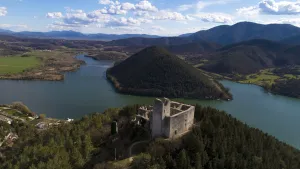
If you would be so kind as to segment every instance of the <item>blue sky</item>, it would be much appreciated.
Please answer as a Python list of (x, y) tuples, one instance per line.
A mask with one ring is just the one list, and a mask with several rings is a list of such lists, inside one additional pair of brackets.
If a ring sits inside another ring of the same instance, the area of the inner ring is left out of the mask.
[(114, 34), (131, 33), (139, 33), (163, 35), (176, 35), (185, 33), (194, 32), (220, 25), (231, 25), (243, 21), (248, 21), (266, 24), (271, 23), (283, 23), (292, 24), (300, 27), (300, 0), (287, 0), (283, 1), (277, 0), (121, 0), (117, 1), (113, 0), (53, 0), (49, 1), (43, 0), (0, 0), (0, 28), (18, 31), (40, 31), (63, 30), (70, 30), (79, 31), (85, 33), (110, 33)]

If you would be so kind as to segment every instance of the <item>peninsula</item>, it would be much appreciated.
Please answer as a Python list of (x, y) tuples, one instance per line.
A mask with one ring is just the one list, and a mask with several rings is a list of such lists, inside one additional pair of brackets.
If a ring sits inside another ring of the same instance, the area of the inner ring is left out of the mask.
[(107, 71), (107, 77), (114, 85), (118, 92), (129, 94), (162, 97), (160, 96), (205, 99), (233, 99), (229, 92), (225, 89), (223, 85), (212, 79), (211, 79), (198, 70), (181, 59), (171, 54), (164, 48), (152, 46), (154, 47), (149, 47), (135, 54), (129, 58), (113, 67)]

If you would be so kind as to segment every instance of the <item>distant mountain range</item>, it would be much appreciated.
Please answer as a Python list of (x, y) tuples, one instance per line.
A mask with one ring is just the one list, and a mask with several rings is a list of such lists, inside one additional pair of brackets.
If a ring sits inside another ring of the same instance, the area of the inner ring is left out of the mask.
[(255, 23), (247, 22), (241, 22), (231, 26), (221, 26), (215, 27), (211, 29), (203, 31), (200, 31), (191, 35), (190, 38), (196, 39), (200, 39), (225, 45), (236, 43), (253, 39), (263, 39), (275, 41), (279, 41), (292, 36), (300, 35), (300, 28), (287, 24), (274, 24), (264, 25)]
[(84, 34), (79, 32), (71, 31), (61, 31), (41, 32), (28, 32), (30, 31), (17, 32), (9, 31), (11, 30), (0, 29), (0, 34), (15, 36), (19, 37), (32, 38), (42, 38), (57, 39), (61, 39), (80, 40), (97, 40), (108, 41), (113, 40), (130, 38), (135, 37), (152, 38), (156, 38), (161, 37), (156, 35), (138, 34), (119, 34), (121, 35), (115, 34), (104, 34), (100, 33), (96, 34)]
[[(107, 45), (128, 46), (142, 46), (165, 45), (178, 45), (190, 43), (197, 43), (206, 41), (211, 42), (222, 45), (226, 45), (240, 42), (255, 39), (263, 39), (275, 41), (281, 41), (283, 40), (288, 43), (290, 42), (300, 44), (300, 40), (298, 40), (300, 36), (300, 28), (287, 24), (274, 24), (264, 25), (255, 23), (247, 22), (241, 22), (231, 26), (227, 25), (218, 26), (207, 30), (203, 30), (195, 33), (189, 33), (180, 35), (176, 37), (162, 37), (154, 35), (140, 34), (123, 34), (119, 35), (113, 34), (104, 34), (100, 33), (96, 34), (84, 34), (79, 32), (71, 31), (62, 31), (40, 32), (30, 32), (26, 31), (22, 32), (13, 32), (8, 30), (0, 29), (0, 34), (12, 35), (20, 37), (41, 38), (71, 39), (82, 40), (95, 40), (112, 41), (107, 43)], [(292, 38), (291, 40), (288, 38)]]
[[(180, 45), (189, 43), (210, 42), (216, 43), (222, 45), (227, 45), (244, 41), (255, 39), (263, 39), (275, 41), (281, 41), (288, 38), (293, 37), (297, 38), (300, 37), (300, 28), (287, 24), (274, 24), (264, 25), (255, 23), (247, 22), (241, 22), (231, 26), (225, 25), (219, 26), (209, 29), (190, 34), (184, 34), (177, 37), (166, 37), (153, 39), (145, 38), (131, 38), (111, 41), (106, 43), (109, 45), (130, 46), (134, 45), (139, 46), (166, 45)], [(298, 41), (300, 42), (300, 38)]]

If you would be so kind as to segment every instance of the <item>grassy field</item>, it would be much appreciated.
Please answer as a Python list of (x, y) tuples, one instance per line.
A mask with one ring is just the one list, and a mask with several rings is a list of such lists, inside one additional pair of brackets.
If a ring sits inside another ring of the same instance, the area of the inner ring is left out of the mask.
[(19, 73), (27, 69), (33, 68), (39, 66), (40, 63), (38, 59), (37, 58), (32, 56), (28, 57), (15, 56), (13, 57), (0, 57), (0, 75), (3, 74), (12, 74)]
[(295, 75), (287, 74), (286, 74), (282, 77), (275, 75), (272, 71), (274, 70), (272, 69), (264, 69), (266, 70), (261, 70), (259, 73), (247, 75), (245, 80), (239, 81), (241, 83), (248, 83), (260, 85), (264, 85), (266, 84), (271, 85), (275, 83), (275, 80), (280, 79), (299, 79), (300, 77)]

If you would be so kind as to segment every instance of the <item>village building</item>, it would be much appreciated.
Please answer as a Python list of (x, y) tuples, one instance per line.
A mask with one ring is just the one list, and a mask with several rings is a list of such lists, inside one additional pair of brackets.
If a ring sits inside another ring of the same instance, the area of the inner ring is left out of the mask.
[(172, 138), (176, 138), (181, 136), (188, 132), (192, 127), (194, 123), (194, 119), (195, 107), (190, 105), (172, 101), (166, 98), (162, 99), (156, 99), (153, 106), (143, 106), (139, 108), (137, 118), (137, 122), (144, 125), (151, 131), (152, 138), (161, 137)]

